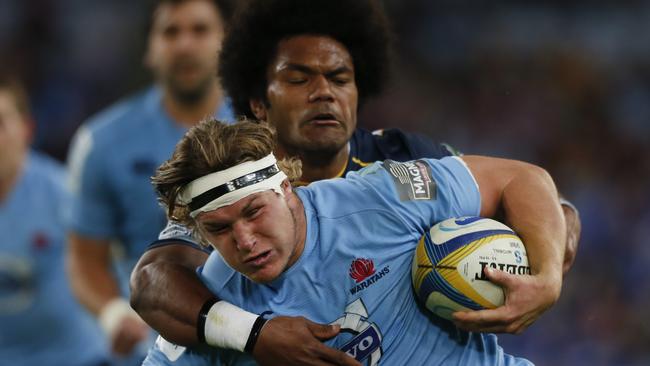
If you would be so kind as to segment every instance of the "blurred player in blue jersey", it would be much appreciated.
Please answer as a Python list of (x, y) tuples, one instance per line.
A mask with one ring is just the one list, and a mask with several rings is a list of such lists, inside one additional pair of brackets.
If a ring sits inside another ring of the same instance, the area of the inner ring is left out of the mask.
[[(258, 334), (267, 320), (255, 314), (303, 316), (318, 322), (335, 324), (345, 331), (326, 343), (369, 365), (530, 365), (528, 361), (505, 354), (493, 334), (461, 332), (449, 322), (437, 320), (417, 304), (411, 288), (411, 265), (416, 244), (429, 228), (443, 219), (460, 216), (492, 216), (502, 209), (509, 222), (526, 243), (533, 275), (519, 278), (554, 299), (559, 298), (566, 231), (558, 194), (550, 176), (542, 169), (522, 162), (475, 156), (424, 159), (403, 163), (387, 160), (348, 174), (345, 179), (325, 180), (294, 190), (289, 182), (299, 176), (299, 160), (277, 162), (272, 152), (275, 142), (274, 130), (267, 125), (246, 121), (228, 126), (215, 121), (206, 121), (193, 128), (178, 145), (172, 158), (159, 168), (153, 182), (170, 216), (191, 228), (216, 249), (199, 272), (201, 278), (222, 301), (215, 301), (205, 317), (224, 316), (220, 321), (236, 329), (248, 318), (255, 319), (251, 334)], [(177, 348), (160, 339), (146, 361), (146, 365), (245, 365), (254, 363), (251, 355), (243, 352)], [(244, 352), (253, 349), (256, 340), (253, 336), (243, 346)], [(220, 316), (212, 311), (220, 307)]]
[[(390, 34), (383, 11), (375, 1), (248, 1), (248, 7), (231, 25), (232, 32), (226, 36), (219, 66), (223, 86), (231, 97), (237, 114), (264, 120), (278, 128), (277, 155), (282, 156), (296, 156), (302, 160), (303, 172), (299, 184), (343, 175), (377, 160), (389, 159), (402, 161), (425, 157), (436, 158), (451, 154), (446, 148), (425, 138), (393, 129), (372, 134), (356, 127), (357, 110), (365, 100), (381, 91), (388, 69)], [(168, 229), (143, 257), (132, 275), (132, 304), (144, 319), (168, 339), (189, 346), (205, 339), (204, 330), (197, 327), (201, 306), (213, 296), (197, 279), (194, 269), (204, 263), (208, 254), (192, 247), (192, 240), (186, 229), (171, 224)], [(337, 334), (330, 328), (321, 326), (302, 319), (282, 319), (292, 324), (293, 334), (274, 327), (279, 321), (267, 325), (254, 354), (259, 363), (303, 364), (305, 359), (313, 357), (331, 361), (339, 360), (342, 355), (319, 345), (317, 341)], [(547, 302), (542, 299), (511, 307), (511, 320), (500, 322), (501, 331), (521, 331), (523, 318), (529, 325), (545, 308)], [(567, 263), (571, 263), (576, 246), (568, 245)], [(470, 321), (463, 324), (474, 329), (485, 324)], [(568, 210), (569, 221), (576, 218), (575, 212)]]
[[(128, 277), (137, 260), (148, 245), (165, 225), (165, 217), (157, 202), (149, 180), (155, 169), (171, 152), (176, 143), (191, 125), (207, 116), (218, 116), (227, 120), (232, 118), (232, 113), (216, 77), (215, 70), (228, 12), (217, 0), (189, 0), (183, 1), (161, 0), (155, 2), (145, 62), (155, 76), (156, 84), (145, 91), (113, 106), (90, 119), (76, 134), (69, 157), (73, 198), (71, 213), (68, 218), (70, 278), (75, 295), (96, 316), (111, 341), (113, 351), (119, 355), (130, 355), (137, 344), (147, 337), (149, 328), (130, 307), (126, 299), (128, 288)], [(111, 251), (111, 243), (120, 243), (121, 252)], [(140, 361), (147, 347), (142, 347)]]
[(0, 75), (0, 230), (8, 235), (0, 244), (0, 365), (103, 365), (108, 359), (106, 342), (93, 318), (75, 300), (69, 287), (64, 268), (65, 229), (61, 218), (62, 212), (70, 202), (65, 186), (64, 168), (53, 160), (29, 149), (32, 131), (32, 125), (24, 91), (17, 81)]

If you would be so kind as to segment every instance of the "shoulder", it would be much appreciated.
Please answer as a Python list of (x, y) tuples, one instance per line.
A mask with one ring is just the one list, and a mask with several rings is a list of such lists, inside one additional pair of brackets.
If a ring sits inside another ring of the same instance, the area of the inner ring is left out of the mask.
[(112, 149), (116, 143), (122, 144), (130, 136), (141, 136), (142, 133), (137, 133), (138, 126), (142, 126), (143, 133), (147, 127), (147, 114), (155, 101), (160, 99), (160, 93), (156, 88), (151, 87), (111, 106), (88, 119), (76, 132), (72, 140), (68, 156), (68, 163), (71, 168), (72, 176), (77, 176), (76, 172), (81, 166), (85, 166), (87, 160), (91, 160), (95, 163), (99, 160), (106, 159), (111, 155), (102, 153), (107, 149)]
[[(423, 200), (432, 200), (435, 196), (437, 181), (441, 184), (446, 186), (450, 176), (472, 176), (464, 162), (459, 157), (453, 156), (440, 159), (426, 158), (399, 162), (391, 159), (376, 162), (359, 170), (347, 173), (345, 179), (334, 179), (315, 182), (304, 188), (305, 193), (321, 204), (336, 201), (330, 204), (338, 210), (342, 207), (353, 207), (365, 201), (366, 206), (377, 206), (372, 202), (385, 202), (387, 197), (398, 197), (400, 201)], [(377, 201), (378, 196), (383, 198)]]
[(146, 120), (146, 116), (155, 101), (159, 101), (160, 95), (159, 91), (155, 87), (151, 87), (126, 98), (99, 112), (85, 121), (75, 137), (76, 141), (80, 135), (86, 135), (86, 138), (92, 139), (95, 144), (104, 141), (110, 141), (124, 135), (125, 131), (131, 131)]
[(445, 143), (436, 142), (422, 134), (406, 132), (396, 128), (376, 130), (372, 132), (359, 128), (355, 130), (351, 140), (352, 148), (359, 155), (359, 159), (366, 161), (372, 161), (388, 159), (399, 161), (406, 161), (421, 158), (433, 158), (438, 159), (447, 156), (459, 154)]
[(317, 212), (318, 216), (332, 218), (345, 216), (370, 210), (383, 209), (383, 200), (376, 198), (385, 188), (388, 178), (382, 162), (376, 162), (361, 170), (347, 173), (345, 178), (339, 178), (316, 181), (305, 187), (296, 188), (296, 192), (303, 202), (307, 202), (305, 209), (310, 208)]
[(395, 128), (372, 131), (374, 136), (381, 150), (386, 154), (386, 158), (401, 161), (411, 160), (421, 158), (433, 158), (438, 159), (446, 156), (455, 155), (448, 145), (433, 140), (427, 136), (417, 133), (408, 132)]
[(60, 199), (68, 196), (68, 192), (66, 188), (66, 171), (60, 162), (40, 152), (31, 151), (25, 166), (24, 178), (30, 195), (37, 200), (56, 202)]
[(65, 174), (65, 170), (62, 164), (56, 160), (42, 153), (35, 151), (31, 151), (28, 158), (29, 159), (27, 164), (28, 174), (42, 180), (55, 185), (62, 189), (64, 184)]

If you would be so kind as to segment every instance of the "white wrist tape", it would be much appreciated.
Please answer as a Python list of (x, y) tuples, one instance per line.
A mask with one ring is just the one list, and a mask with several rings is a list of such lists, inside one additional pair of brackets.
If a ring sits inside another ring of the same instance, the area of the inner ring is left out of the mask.
[(224, 301), (218, 301), (208, 310), (205, 326), (205, 339), (207, 344), (218, 347), (236, 350), (243, 352), (252, 329), (258, 315), (251, 313)]
[(139, 317), (135, 311), (131, 308), (129, 303), (124, 298), (115, 298), (105, 305), (101, 310), (99, 316), (99, 322), (100, 326), (109, 339), (111, 339), (117, 330), (118, 326), (125, 317), (134, 317), (139, 319)]

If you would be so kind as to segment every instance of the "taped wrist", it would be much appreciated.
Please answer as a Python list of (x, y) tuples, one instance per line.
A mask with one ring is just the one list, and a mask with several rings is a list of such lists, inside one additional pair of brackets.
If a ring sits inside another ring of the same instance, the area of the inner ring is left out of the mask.
[[(225, 301), (219, 301), (214, 298), (207, 300), (200, 311), (197, 322), (197, 336), (200, 341), (212, 346), (240, 351), (243, 352), (248, 348), (253, 348), (263, 324), (256, 326), (257, 320), (262, 317), (237, 307)], [(252, 342), (251, 347), (246, 346)]]
[(245, 346), (244, 351), (247, 353), (252, 353), (260, 333), (262, 329), (268, 320), (263, 317), (263, 315), (259, 315), (255, 321), (252, 328)]
[(139, 317), (135, 311), (131, 308), (129, 303), (124, 298), (115, 298), (107, 303), (101, 310), (99, 314), (98, 319), (101, 328), (108, 338), (112, 339), (119, 325), (125, 317), (133, 317), (139, 319)]

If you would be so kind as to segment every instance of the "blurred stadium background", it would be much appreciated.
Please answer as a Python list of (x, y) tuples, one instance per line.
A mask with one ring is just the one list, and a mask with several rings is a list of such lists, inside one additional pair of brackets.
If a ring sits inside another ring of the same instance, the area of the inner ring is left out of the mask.
[[(466, 152), (517, 158), (541, 164), (552, 172), (562, 192), (580, 208), (584, 228), (577, 263), (566, 279), (560, 302), (522, 336), (499, 336), (509, 352), (528, 357), (538, 365), (650, 365), (650, 355), (650, 201), (650, 1), (481, 1), (383, 0), (399, 35), (398, 60), (391, 89), (380, 99), (368, 103), (360, 121), (365, 128), (397, 127), (422, 132)], [(63, 161), (71, 135), (83, 120), (106, 105), (146, 85), (150, 77), (141, 64), (148, 13), (144, 3), (130, 0), (93, 1), (79, 0), (0, 0), (0, 63), (27, 82), (38, 127), (35, 147)]]

